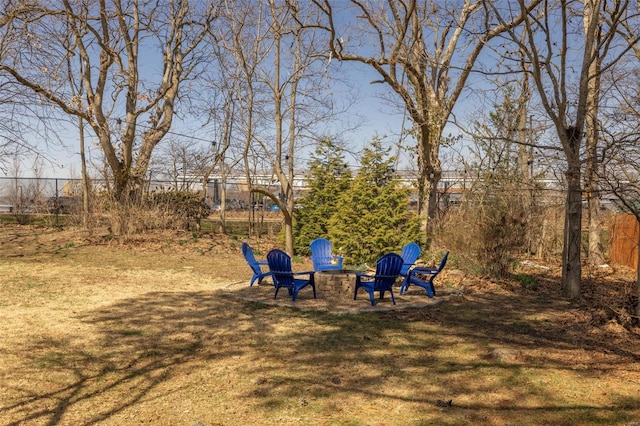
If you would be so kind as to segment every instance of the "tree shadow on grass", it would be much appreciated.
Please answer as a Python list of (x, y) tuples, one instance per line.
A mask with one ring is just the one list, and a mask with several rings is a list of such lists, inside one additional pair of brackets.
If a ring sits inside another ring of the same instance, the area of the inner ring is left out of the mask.
[[(640, 399), (619, 397), (617, 402), (608, 405), (586, 404), (560, 398), (542, 383), (533, 383), (531, 370), (564, 372), (579, 379), (593, 380), (609, 368), (637, 375), (632, 363), (638, 363), (638, 352), (619, 348), (604, 341), (589, 341), (566, 331), (571, 318), (557, 314), (568, 306), (561, 303), (527, 303), (511, 294), (485, 294), (415, 310), (344, 315), (285, 307), (273, 307), (223, 296), (220, 292), (152, 292), (80, 314), (77, 320), (96, 329), (95, 337), (58, 340), (44, 336), (27, 350), (32, 366), (25, 374), (33, 378), (47, 373), (48, 386), (14, 389), (25, 397), (1, 408), (0, 412), (11, 413), (12, 425), (35, 422), (52, 425), (62, 423), (95, 424), (123, 413), (150, 398), (168, 397), (172, 383), (179, 387), (193, 386), (183, 378), (187, 372), (210, 371), (229, 364), (229, 377), (212, 378), (210, 385), (218, 388), (216, 397), (234, 405), (238, 398), (266, 416), (282, 410), (297, 411), (311, 402), (317, 414), (325, 418), (344, 416), (365, 419), (375, 411), (359, 413), (358, 407), (340, 406), (342, 400), (376, 405), (383, 412), (381, 405), (404, 404), (405, 411), (397, 416), (398, 424), (420, 416), (447, 417), (449, 422), (481, 421), (488, 411), (506, 421), (517, 421), (522, 415), (557, 421), (579, 412), (586, 421), (618, 419), (639, 409)], [(596, 365), (555, 356), (559, 351), (596, 351), (608, 356), (606, 364)], [(493, 392), (500, 392), (500, 401), (492, 404), (481, 396)], [(437, 400), (455, 399), (450, 411), (437, 406)], [(236, 391), (224, 391), (224, 381), (238, 381)], [(475, 394), (481, 401), (468, 403)]]
[(30, 365), (47, 373), (52, 381), (61, 381), (60, 386), (52, 385), (53, 390), (35, 392), (26, 387), (15, 390), (28, 396), (19, 401), (1, 408), (0, 412), (14, 412), (15, 421), (9, 424), (39, 421), (48, 424), (58, 424), (72, 407), (89, 405), (91, 410), (79, 424), (92, 424), (108, 418), (116, 413), (134, 405), (160, 384), (172, 378), (172, 369), (178, 365), (185, 365), (198, 360), (219, 360), (237, 355), (243, 349), (226, 344), (216, 345), (217, 341), (226, 340), (233, 331), (234, 309), (229, 309), (214, 293), (149, 293), (135, 299), (128, 299), (78, 317), (81, 322), (93, 324), (98, 331), (97, 340), (88, 342), (81, 339), (58, 339), (44, 336), (23, 350), (31, 360)]

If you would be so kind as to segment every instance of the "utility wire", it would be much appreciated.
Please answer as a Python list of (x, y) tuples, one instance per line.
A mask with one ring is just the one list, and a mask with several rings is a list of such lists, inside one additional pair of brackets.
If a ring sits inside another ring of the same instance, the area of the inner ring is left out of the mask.
[[(201, 141), (203, 142), (216, 144), (216, 142), (209, 139), (206, 139), (198, 137), (192, 135), (188, 135), (172, 131), (167, 131), (167, 134), (171, 134), (177, 136), (188, 138), (195, 140)], [(152, 128), (151, 126), (144, 124), (136, 123), (136, 126), (141, 127), (146, 130), (148, 130)], [(121, 119), (117, 118), (119, 119), (116, 119), (116, 125), (119, 126), (123, 123), (127, 124), (126, 120)]]

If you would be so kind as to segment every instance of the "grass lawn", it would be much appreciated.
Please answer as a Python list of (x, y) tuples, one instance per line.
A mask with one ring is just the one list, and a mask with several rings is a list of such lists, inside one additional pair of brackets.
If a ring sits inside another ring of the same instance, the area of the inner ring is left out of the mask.
[[(246, 300), (251, 272), (240, 255), (240, 241), (217, 235), (204, 236), (161, 234), (120, 241), (73, 232), (11, 225), (0, 228), (0, 425), (16, 425), (286, 425), (636, 425), (640, 423), (640, 334), (637, 328), (625, 328), (600, 309), (587, 304), (572, 305), (558, 295), (559, 282), (555, 271), (540, 269), (535, 290), (509, 283), (494, 283), (454, 273), (453, 266), (436, 281), (442, 303), (410, 307), (412, 301), (429, 302), (423, 293), (413, 292), (399, 300), (400, 309), (390, 309), (390, 299), (379, 303), (382, 311), (345, 313), (313, 299), (304, 289), (294, 307), (282, 293), (274, 305), (269, 284), (254, 288), (254, 301)], [(630, 278), (604, 273), (584, 281), (590, 294), (605, 286), (624, 294), (631, 283)], [(264, 239), (250, 241), (259, 258), (277, 243)], [(348, 305), (369, 307), (364, 293)], [(293, 269), (311, 269), (306, 260)]]

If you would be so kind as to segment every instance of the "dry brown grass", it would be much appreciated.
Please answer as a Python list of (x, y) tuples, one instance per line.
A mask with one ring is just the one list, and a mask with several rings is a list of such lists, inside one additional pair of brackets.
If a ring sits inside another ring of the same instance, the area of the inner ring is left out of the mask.
[[(0, 227), (0, 424), (71, 425), (103, 424), (206, 425), (415, 425), (438, 424), (630, 424), (640, 421), (640, 347), (637, 329), (627, 329), (595, 309), (572, 305), (557, 296), (557, 276), (541, 269), (538, 291), (523, 290), (514, 285), (465, 278), (451, 270), (437, 283), (446, 299), (440, 304), (418, 307), (427, 298), (417, 293), (399, 299), (400, 310), (353, 313), (369, 303), (364, 295), (355, 302), (343, 298), (341, 313), (335, 313), (326, 297), (313, 302), (305, 288), (296, 307), (270, 305), (272, 290), (268, 285), (247, 289), (250, 273), (239, 252), (239, 242), (216, 235), (199, 238), (169, 233), (130, 239), (125, 243), (43, 228)], [(612, 288), (628, 286), (628, 278), (595, 273), (589, 282)], [(258, 254), (265, 254), (275, 243), (267, 239), (250, 241)], [(306, 262), (294, 266), (302, 270), (311, 266)], [(257, 302), (241, 299), (250, 294)]]

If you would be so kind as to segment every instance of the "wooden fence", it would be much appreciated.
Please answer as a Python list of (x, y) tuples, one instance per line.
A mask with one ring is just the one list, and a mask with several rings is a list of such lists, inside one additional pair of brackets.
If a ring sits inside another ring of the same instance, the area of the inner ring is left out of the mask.
[(610, 259), (611, 263), (621, 265), (627, 266), (636, 270), (638, 262), (638, 247), (640, 227), (635, 216), (631, 214), (617, 214), (614, 219), (612, 233), (611, 232)]

